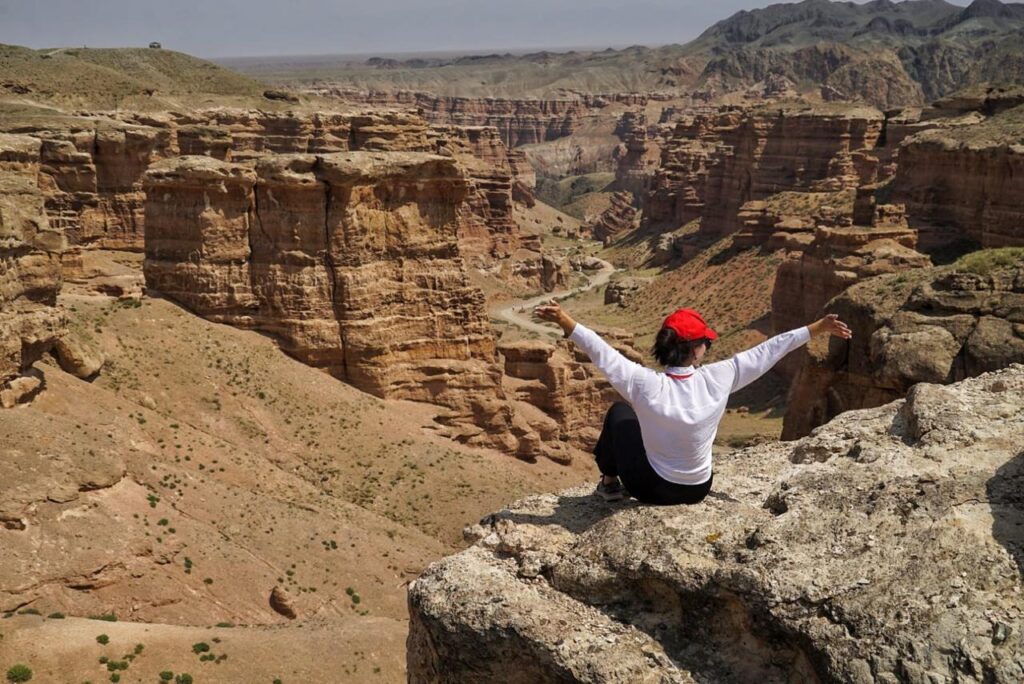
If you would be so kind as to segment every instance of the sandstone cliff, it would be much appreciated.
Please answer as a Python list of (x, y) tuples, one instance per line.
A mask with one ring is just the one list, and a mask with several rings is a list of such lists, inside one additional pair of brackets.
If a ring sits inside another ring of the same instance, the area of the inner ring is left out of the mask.
[(407, 91), (386, 92), (382, 91), (364, 92), (355, 91), (345, 88), (328, 87), (310, 89), (313, 93), (377, 107), (415, 107), (424, 118), (432, 124), (465, 126), (492, 126), (496, 128), (504, 143), (510, 147), (549, 141), (572, 134), (587, 111), (588, 103), (581, 98), (540, 100), (534, 99), (474, 98), (447, 96), (436, 96), (428, 93)]
[(966, 237), (985, 247), (1024, 245), (1024, 147), (1021, 143), (1021, 134), (1024, 129), (1024, 108), (1018, 107), (980, 123), (921, 132), (908, 138), (901, 147), (892, 192), (893, 201), (905, 204), (911, 226), (919, 229), (924, 247), (938, 246)]
[(409, 679), (413, 682), (501, 681), (516, 682), (834, 682), (1019, 681), (1024, 675), (1020, 589), (1022, 572), (1020, 480), (1024, 471), (1024, 413), (1024, 365), (1017, 366), (951, 386), (919, 385), (904, 399), (875, 409), (844, 414), (799, 443), (768, 443), (717, 457), (714, 492), (703, 503), (687, 508), (600, 503), (584, 488), (527, 498), (467, 529), (474, 546), (433, 565), (410, 586)]
[(44, 210), (44, 196), (38, 185), (40, 141), (32, 137), (0, 134), (0, 406), (9, 407), (38, 388), (41, 382), (35, 377), (26, 375), (33, 363), (49, 350), (64, 332), (63, 316), (56, 307), (56, 298), (61, 286), (60, 255), (65, 245), (64, 232), (48, 223)]
[[(422, 118), (407, 112), (390, 111), (357, 113), (329, 112), (268, 112), (240, 109), (218, 109), (183, 112), (135, 113), (107, 113), (90, 117), (66, 117), (44, 122), (3, 122), (0, 127), (17, 130), (41, 139), (41, 179), (50, 224), (65, 230), (71, 243), (103, 248), (140, 250), (144, 249), (143, 175), (150, 163), (182, 155), (198, 155), (252, 166), (267, 155), (298, 153), (311, 154), (358, 150), (437, 152), (454, 156), (467, 171), (472, 183), (471, 197), (464, 212), (460, 234), (466, 254), (481, 257), (482, 266), (490, 266), (495, 259), (505, 259), (522, 247), (538, 252), (527, 261), (540, 263), (540, 244), (522, 235), (512, 213), (513, 202), (532, 205), (534, 177), (523, 156), (506, 148), (494, 127), (467, 128), (452, 126), (431, 128)], [(538, 275), (527, 284), (532, 287), (542, 286)]]
[(352, 152), (321, 155), (272, 155), (261, 160), (254, 169), (205, 157), (179, 157), (154, 164), (147, 173), (146, 285), (210, 319), (273, 333), (285, 351), (377, 396), (431, 402), (448, 408), (450, 433), (461, 441), (498, 447), (526, 457), (562, 451), (559, 444), (541, 448), (529, 425), (519, 420), (502, 393), (493, 336), (485, 314), (483, 293), (469, 285), (457, 238), (464, 205), (472, 186), (453, 158), (413, 152)]
[(782, 107), (727, 109), (711, 114), (702, 114), (680, 122), (664, 145), (661, 166), (643, 203), (647, 221), (654, 224), (669, 223), (676, 227), (696, 218), (701, 218), (701, 233), (722, 236), (740, 229), (739, 210), (748, 201), (762, 200), (781, 192), (832, 192), (855, 188), (863, 181), (856, 153), (876, 147), (882, 130), (883, 115), (874, 109), (845, 106), (816, 110)]
[(587, 235), (608, 245), (616, 238), (628, 232), (634, 228), (638, 213), (633, 204), (633, 195), (629, 192), (616, 192), (611, 198), (609, 207), (589, 220), (580, 228), (581, 234)]
[(1014, 254), (998, 251), (973, 253), (952, 266), (908, 270), (872, 278), (848, 289), (828, 306), (853, 329), (853, 339), (848, 342), (833, 341), (829, 347), (813, 346), (792, 387), (782, 437), (797, 438), (844, 411), (878, 406), (904, 395), (910, 387), (919, 382), (948, 383), (1024, 361), (1024, 270)]

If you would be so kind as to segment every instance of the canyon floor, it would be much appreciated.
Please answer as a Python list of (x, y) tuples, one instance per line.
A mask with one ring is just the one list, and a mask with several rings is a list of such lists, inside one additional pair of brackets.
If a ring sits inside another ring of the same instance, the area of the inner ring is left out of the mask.
[[(6, 548), (0, 571), (78, 608), (75, 615), (114, 612), (117, 623), (80, 618), (46, 619), (57, 609), (44, 598), (25, 605), (0, 624), (0, 662), (31, 662), (38, 681), (75, 682), (107, 678), (101, 655), (116, 660), (143, 644), (122, 681), (155, 681), (159, 671), (187, 672), (224, 681), (397, 681), (404, 676), (406, 620), (405, 585), (429, 563), (461, 546), (461, 528), (523, 494), (576, 484), (591, 477), (590, 464), (527, 463), (489, 450), (467, 448), (432, 434), (432, 406), (375, 399), (284, 355), (267, 336), (205, 321), (160, 298), (146, 297), (136, 304), (99, 295), (63, 294), (72, 330), (93, 340), (108, 357), (103, 371), (93, 383), (79, 380), (49, 363), (40, 367), (47, 387), (33, 403), (5, 413), (1, 480), (17, 477), (14, 502), (30, 502), (42, 519), (74, 521), (40, 549), (39, 527), (24, 529)], [(299, 619), (288, 623), (269, 607), (270, 592), (279, 577), (286, 581)], [(205, 641), (222, 660), (201, 662), (191, 645)], [(85, 544), (91, 548), (72, 561), (62, 550)], [(67, 460), (70, 453), (89, 453), (95, 461)], [(110, 645), (97, 644), (99, 634), (108, 634)]]

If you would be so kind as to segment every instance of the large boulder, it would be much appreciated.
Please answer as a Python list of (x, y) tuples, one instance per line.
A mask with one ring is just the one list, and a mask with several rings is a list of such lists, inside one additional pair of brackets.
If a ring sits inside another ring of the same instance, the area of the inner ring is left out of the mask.
[(433, 565), (410, 586), (409, 679), (413, 682), (499, 681), (776, 682), (1018, 682), (1024, 680), (1024, 602), (1020, 594), (1024, 567), (1024, 364), (949, 385), (918, 384), (906, 398), (880, 407), (843, 414), (801, 441), (762, 444), (716, 458), (714, 491), (703, 503), (685, 508), (601, 503), (587, 487), (521, 500), (466, 531), (474, 545)]
[(1024, 251), (1004, 249), (972, 253), (952, 266), (908, 270), (865, 280), (852, 286), (828, 304), (828, 311), (837, 314), (850, 325), (854, 336), (849, 342), (832, 339), (829, 344), (812, 343), (791, 387), (782, 438), (791, 439), (806, 435), (815, 427), (844, 411), (878, 406), (901, 397), (917, 382), (948, 383), (1024, 361)]

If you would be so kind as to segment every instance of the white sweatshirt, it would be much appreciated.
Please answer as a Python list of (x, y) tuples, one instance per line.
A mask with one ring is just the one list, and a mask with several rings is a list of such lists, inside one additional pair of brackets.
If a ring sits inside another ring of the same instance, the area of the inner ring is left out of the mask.
[(811, 332), (805, 327), (780, 334), (728, 359), (705, 366), (669, 367), (664, 374), (647, 368), (624, 357), (593, 331), (577, 323), (570, 337), (605, 375), (610, 383), (632, 406), (638, 418), (648, 459), (655, 472), (664, 479), (673, 483), (697, 485), (706, 482), (712, 474), (712, 447), (720, 420), (725, 411), (729, 395), (759, 378), (790, 352), (808, 342)]

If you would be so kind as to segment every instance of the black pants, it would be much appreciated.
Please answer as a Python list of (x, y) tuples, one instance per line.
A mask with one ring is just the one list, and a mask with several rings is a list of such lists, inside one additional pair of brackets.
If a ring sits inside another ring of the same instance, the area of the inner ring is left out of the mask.
[(648, 460), (642, 439), (640, 426), (635, 413), (630, 405), (624, 402), (615, 402), (607, 412), (600, 437), (594, 449), (597, 465), (603, 475), (619, 477), (628, 492), (640, 502), (663, 505), (696, 504), (703, 500), (710, 492), (713, 476), (704, 483), (697, 485), (676, 484), (665, 480), (654, 471)]

